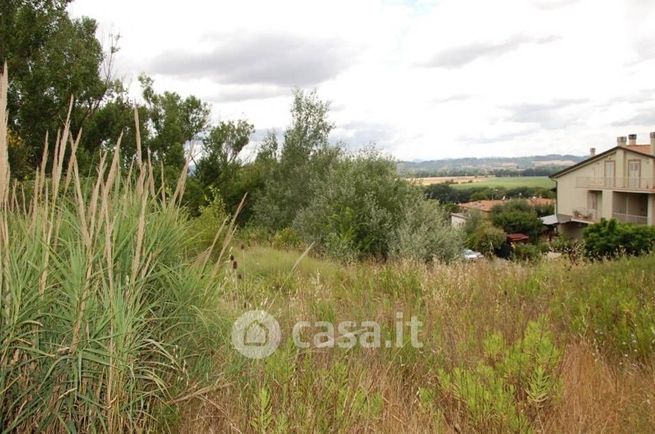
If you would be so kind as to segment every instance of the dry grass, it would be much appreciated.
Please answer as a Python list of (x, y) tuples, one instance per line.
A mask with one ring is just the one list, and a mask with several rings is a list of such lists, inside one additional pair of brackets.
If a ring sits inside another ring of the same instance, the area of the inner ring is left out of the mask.
[[(339, 267), (333, 263), (310, 258), (283, 287), (284, 268), (291, 269), (293, 254), (257, 247), (236, 253), (243, 279), (235, 279), (226, 292), (237, 311), (263, 307), (277, 317), (283, 329), (283, 343), (274, 355), (263, 361), (249, 361), (227, 351), (216, 361), (231, 383), (211, 398), (215, 405), (197, 405), (186, 410), (182, 432), (490, 432), (652, 432), (655, 428), (653, 407), (655, 388), (652, 357), (640, 361), (629, 357), (620, 365), (610, 349), (594, 345), (588, 336), (580, 336), (560, 309), (582, 281), (590, 289), (619, 277), (624, 284), (638, 288), (655, 288), (653, 277), (642, 272), (655, 264), (655, 258), (624, 260), (614, 263), (573, 265), (563, 262), (528, 265), (501, 262), (428, 266), (413, 264), (361, 264)], [(554, 378), (558, 390), (542, 404), (533, 407), (523, 392), (530, 382), (507, 383), (517, 385), (514, 407), (530, 421), (528, 426), (513, 429), (502, 421), (503, 414), (490, 414), (491, 419), (476, 423), (466, 403), (445, 393), (438, 372), (475, 368), (485, 357), (484, 340), (495, 331), (501, 333), (509, 343), (522, 340), (530, 323), (541, 317), (545, 322), (562, 354)], [(391, 329), (396, 310), (418, 315), (424, 323), (422, 338), (424, 348), (297, 350), (289, 341), (289, 333), (295, 320), (376, 320), (387, 331)], [(261, 410), (259, 393), (264, 388), (270, 396), (270, 415), (264, 427), (253, 423)]]

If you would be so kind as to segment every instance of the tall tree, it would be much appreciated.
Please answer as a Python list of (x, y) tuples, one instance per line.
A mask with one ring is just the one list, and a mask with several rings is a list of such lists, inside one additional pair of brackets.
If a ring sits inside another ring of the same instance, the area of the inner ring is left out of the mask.
[(298, 211), (306, 206), (311, 198), (313, 179), (324, 178), (341, 151), (338, 147), (329, 145), (329, 135), (334, 126), (328, 119), (329, 103), (320, 100), (315, 91), (308, 93), (296, 89), (291, 110), (292, 122), (284, 134), (284, 143), (279, 155), (278, 164), (272, 165), (270, 175), (264, 191), (255, 204), (255, 215), (257, 222), (270, 229), (275, 230), (291, 226)]
[(230, 212), (234, 212), (244, 194), (248, 193), (253, 186), (252, 182), (257, 183), (256, 173), (249, 171), (249, 176), (244, 176), (241, 172), (244, 166), (238, 157), (241, 152), (250, 141), (250, 138), (254, 131), (254, 126), (245, 120), (221, 122), (210, 130), (207, 136), (203, 139), (202, 154), (197, 161), (193, 175), (189, 180), (192, 187), (188, 190), (189, 194), (187, 198), (192, 214), (201, 206), (214, 199), (213, 195), (218, 193)]
[[(10, 84), (8, 93), (9, 127), (16, 138), (16, 143), (24, 144), (25, 166), (34, 166), (38, 164), (41, 156), (46, 132), (53, 136), (64, 121), (70, 97), (74, 96), (77, 108), (72, 119), (73, 124), (76, 128), (96, 110), (108, 87), (108, 82), (100, 76), (100, 69), (104, 56), (101, 45), (95, 36), (97, 25), (91, 18), (70, 19), (66, 7), (72, 0), (4, 0), (0, 4), (0, 62), (7, 62), (10, 73)], [(14, 154), (12, 160), (16, 166), (19, 161)]]
[(179, 169), (184, 165), (185, 159), (184, 146), (187, 142), (201, 140), (209, 124), (210, 107), (194, 96), (184, 98), (174, 92), (155, 93), (153, 80), (142, 74), (139, 79), (142, 86), (148, 130), (141, 133), (145, 134), (144, 146), (149, 150), (154, 161), (160, 162), (166, 167)]

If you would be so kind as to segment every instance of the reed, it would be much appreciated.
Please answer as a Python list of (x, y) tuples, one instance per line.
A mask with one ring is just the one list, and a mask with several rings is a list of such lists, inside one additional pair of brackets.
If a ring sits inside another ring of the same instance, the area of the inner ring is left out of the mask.
[(210, 303), (217, 316), (220, 312), (215, 290), (217, 279), (210, 280), (202, 270), (206, 265), (189, 260), (185, 251), (190, 243), (187, 219), (177, 203), (185, 185), (181, 175), (173, 199), (164, 202), (165, 192), (155, 190), (150, 160), (143, 161), (140, 147), (133, 175), (122, 173), (120, 138), (111, 155), (102, 154), (94, 179), (81, 179), (75, 155), (80, 135), (74, 137), (67, 119), (51, 148), (52, 170), (46, 174), (48, 145), (35, 181), (29, 208), (12, 188), (7, 157), (6, 122), (7, 71), (0, 76), (0, 246), (0, 284), (2, 307), (0, 314), (0, 432), (118, 432), (169, 429), (174, 420), (175, 408), (195, 391), (212, 385), (220, 376), (206, 377), (201, 385), (196, 384), (192, 366), (212, 357), (212, 351), (198, 352), (212, 346), (200, 341), (213, 338), (198, 325), (206, 322)]

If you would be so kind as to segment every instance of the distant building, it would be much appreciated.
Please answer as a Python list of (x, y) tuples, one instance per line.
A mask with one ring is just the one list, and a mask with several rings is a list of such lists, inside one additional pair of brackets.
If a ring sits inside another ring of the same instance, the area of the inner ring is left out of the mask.
[[(451, 225), (454, 227), (461, 227), (465, 224), (469, 217), (469, 213), (473, 210), (479, 211), (484, 218), (489, 218), (494, 207), (505, 204), (511, 200), (509, 199), (499, 199), (497, 200), (483, 200), (475, 201), (459, 204), (460, 211), (456, 213), (451, 213)], [(555, 199), (533, 197), (535, 198), (524, 199), (532, 206), (535, 207), (555, 205)]]
[(617, 138), (617, 146), (596, 155), (595, 148), (591, 148), (588, 158), (550, 176), (557, 184), (557, 200), (556, 211), (559, 232), (577, 238), (581, 237), (583, 229), (588, 225), (599, 221), (603, 218), (608, 219), (614, 218), (622, 222), (640, 224), (655, 225), (655, 132), (650, 132), (650, 144), (637, 144), (637, 134)]

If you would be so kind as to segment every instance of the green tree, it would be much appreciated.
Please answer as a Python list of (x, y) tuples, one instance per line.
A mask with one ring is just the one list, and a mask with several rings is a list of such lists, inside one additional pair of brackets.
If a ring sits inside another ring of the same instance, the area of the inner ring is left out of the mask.
[(295, 221), (294, 226), (308, 242), (313, 242), (321, 249), (335, 256), (351, 259), (361, 256), (388, 257), (391, 236), (399, 225), (410, 197), (415, 198), (412, 194), (412, 186), (397, 177), (394, 163), (371, 151), (354, 156), (346, 156), (333, 166), (325, 178), (315, 179), (313, 187), (314, 194), (308, 206), (301, 209)]
[(492, 223), (496, 226), (503, 229), (506, 233), (524, 233), (530, 236), (531, 240), (536, 240), (542, 231), (543, 225), (536, 212), (529, 204), (526, 200), (512, 200), (504, 204), (497, 206), (492, 209)]
[(434, 202), (415, 196), (414, 201), (410, 199), (408, 204), (392, 239), (391, 248), (391, 254), (397, 257), (426, 262), (431, 262), (436, 259), (443, 261), (450, 261), (461, 255), (463, 245), (462, 232), (452, 228), (450, 223), (449, 214), (445, 209)]
[(233, 212), (238, 205), (249, 185), (240, 175), (243, 164), (238, 157), (241, 152), (249, 142), (255, 126), (243, 120), (222, 122), (212, 128), (207, 136), (203, 140), (203, 154), (197, 162), (193, 176), (203, 188), (205, 196), (212, 188), (220, 194), (228, 209)]
[(153, 162), (159, 163), (178, 172), (185, 162), (184, 145), (189, 142), (200, 140), (208, 127), (210, 111), (209, 106), (194, 96), (183, 98), (178, 93), (166, 91), (160, 94), (155, 92), (153, 79), (142, 74), (139, 78), (142, 87), (143, 97), (145, 101), (145, 107), (144, 111), (147, 119), (147, 131), (145, 131), (144, 146), (150, 153)]
[(334, 164), (325, 178), (316, 179), (310, 204), (299, 212), (294, 222), (294, 226), (307, 242), (313, 242), (319, 250), (344, 260), (368, 257), (384, 259), (390, 256), (429, 261), (435, 258), (449, 260), (461, 251), (458, 232), (452, 229), (445, 214), (434, 201), (424, 199), (419, 189), (398, 177), (394, 163), (370, 149), (359, 154), (343, 156)]
[(467, 236), (467, 243), (468, 247), (487, 255), (491, 255), (498, 251), (506, 239), (506, 235), (503, 230), (494, 226), (487, 220), (482, 220)]
[[(54, 136), (66, 116), (70, 98), (74, 95), (76, 108), (71, 120), (75, 130), (96, 111), (109, 85), (108, 78), (102, 78), (100, 74), (101, 65), (105, 57), (101, 45), (95, 36), (97, 25), (91, 18), (71, 19), (65, 9), (71, 0), (4, 0), (0, 5), (0, 63), (7, 62), (10, 73), (10, 83), (8, 93), (9, 129), (26, 145), (25, 165), (35, 167), (41, 159), (46, 131), (50, 133), (50, 143), (54, 142)], [(27, 174), (14, 171), (14, 175), (23, 176)], [(16, 161), (16, 156), (12, 156), (12, 161)]]
[(145, 106), (137, 104), (129, 95), (127, 90), (120, 81), (115, 81), (108, 90), (102, 104), (84, 124), (84, 131), (78, 151), (77, 158), (80, 165), (80, 169), (84, 173), (90, 168), (94, 167), (93, 160), (98, 158), (100, 151), (111, 151), (119, 138), (122, 134), (121, 152), (123, 159), (123, 165), (128, 166), (132, 162), (136, 153), (136, 132), (134, 116), (134, 110), (136, 106), (139, 113), (139, 129), (143, 138), (147, 140), (148, 130), (147, 126), (148, 116)]
[(276, 138), (269, 137), (260, 162), (264, 163), (269, 171), (266, 186), (254, 205), (255, 219), (257, 223), (273, 231), (288, 227), (292, 224), (298, 211), (306, 207), (312, 198), (312, 186), (316, 185), (315, 179), (324, 179), (333, 163), (341, 153), (340, 148), (330, 145), (328, 138), (334, 126), (328, 119), (329, 103), (320, 100), (315, 92), (307, 93), (296, 89), (291, 110), (292, 122), (285, 132), (283, 146), (279, 150)]

